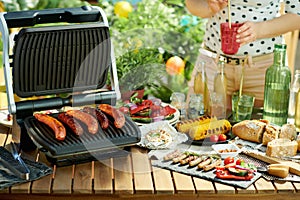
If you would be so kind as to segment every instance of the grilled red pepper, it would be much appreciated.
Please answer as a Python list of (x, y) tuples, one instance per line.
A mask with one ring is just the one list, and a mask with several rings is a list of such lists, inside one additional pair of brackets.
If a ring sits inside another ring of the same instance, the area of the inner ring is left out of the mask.
[(254, 177), (253, 173), (249, 173), (245, 176), (239, 176), (231, 174), (228, 170), (217, 170), (216, 173), (216, 177), (222, 179), (226, 179), (241, 180), (250, 180)]
[(138, 112), (148, 108), (150, 108), (150, 106), (154, 103), (150, 100), (143, 100), (142, 103), (137, 104), (136, 103), (137, 107), (131, 110), (130, 109), (130, 114), (133, 115)]

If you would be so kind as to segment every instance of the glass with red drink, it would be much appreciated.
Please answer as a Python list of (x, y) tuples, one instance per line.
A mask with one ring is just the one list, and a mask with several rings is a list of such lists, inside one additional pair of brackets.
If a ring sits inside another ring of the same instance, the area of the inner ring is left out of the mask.
[(243, 24), (241, 23), (231, 23), (231, 27), (230, 27), (228, 22), (224, 23), (221, 23), (221, 48), (224, 53), (232, 55), (237, 53), (240, 46), (240, 45), (241, 44), (236, 42), (236, 37), (238, 28)]

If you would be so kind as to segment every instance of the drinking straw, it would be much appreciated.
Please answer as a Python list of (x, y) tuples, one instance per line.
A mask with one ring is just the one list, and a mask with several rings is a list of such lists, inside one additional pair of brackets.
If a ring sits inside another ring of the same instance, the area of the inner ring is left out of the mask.
[(245, 64), (246, 63), (248, 58), (246, 57), (242, 65), (242, 72), (240, 82), (239, 94), (239, 98), (241, 98), (243, 85), (244, 74)]
[(230, 1), (230, 0), (228, 0), (228, 17), (229, 27), (231, 30), (231, 13), (230, 6), (231, 8)]

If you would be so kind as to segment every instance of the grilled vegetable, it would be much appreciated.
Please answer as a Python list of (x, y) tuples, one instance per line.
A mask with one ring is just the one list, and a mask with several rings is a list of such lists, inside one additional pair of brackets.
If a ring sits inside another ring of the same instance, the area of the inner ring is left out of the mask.
[(238, 176), (247, 176), (248, 174), (248, 170), (245, 170), (232, 167), (229, 167), (228, 170), (231, 174)]
[(211, 136), (211, 135), (218, 134), (224, 134), (228, 133), (231, 129), (231, 125), (229, 121), (224, 119), (222, 120), (217, 120), (213, 121), (213, 119), (211, 122), (199, 125), (191, 128), (188, 134), (194, 140), (201, 140)]
[(191, 119), (183, 120), (177, 123), (176, 126), (177, 131), (183, 133), (189, 133), (189, 131), (192, 127), (201, 125), (202, 124), (208, 123), (213, 120), (215, 120), (215, 118), (211, 118), (210, 116), (201, 116), (201, 117), (193, 119)]

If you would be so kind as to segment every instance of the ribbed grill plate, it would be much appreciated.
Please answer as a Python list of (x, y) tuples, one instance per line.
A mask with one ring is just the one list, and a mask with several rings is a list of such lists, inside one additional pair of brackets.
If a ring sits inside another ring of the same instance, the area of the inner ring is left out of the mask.
[(85, 24), (49, 27), (27, 28), (22, 29), (16, 36), (15, 41), (13, 64), (14, 68), (13, 74), (14, 78), (14, 90), (17, 95), (21, 97), (38, 96), (43, 95), (63, 93), (70, 93), (76, 91), (81, 91), (100, 88), (104, 86), (107, 78), (107, 74), (108, 70), (111, 65), (111, 48), (109, 36), (109, 29), (98, 23), (93, 24)]
[[(129, 146), (134, 144), (140, 141), (141, 136), (140, 130), (136, 124), (128, 117), (126, 115), (126, 124), (120, 129), (114, 127), (112, 119), (109, 118), (110, 122), (109, 129), (103, 130), (99, 127), (99, 132), (94, 135), (89, 133), (86, 129), (86, 126), (84, 135), (78, 136), (74, 135), (68, 128), (67, 131), (67, 135), (64, 141), (59, 141), (55, 139), (54, 132), (46, 125), (38, 121), (32, 116), (25, 118), (24, 123), (29, 135), (36, 144), (41, 147), (45, 150), (49, 152), (51, 156), (56, 157), (69, 155), (76, 154), (83, 154), (84, 152), (91, 151), (91, 152), (119, 147)], [(57, 117), (57, 114), (53, 114), (52, 117)]]

